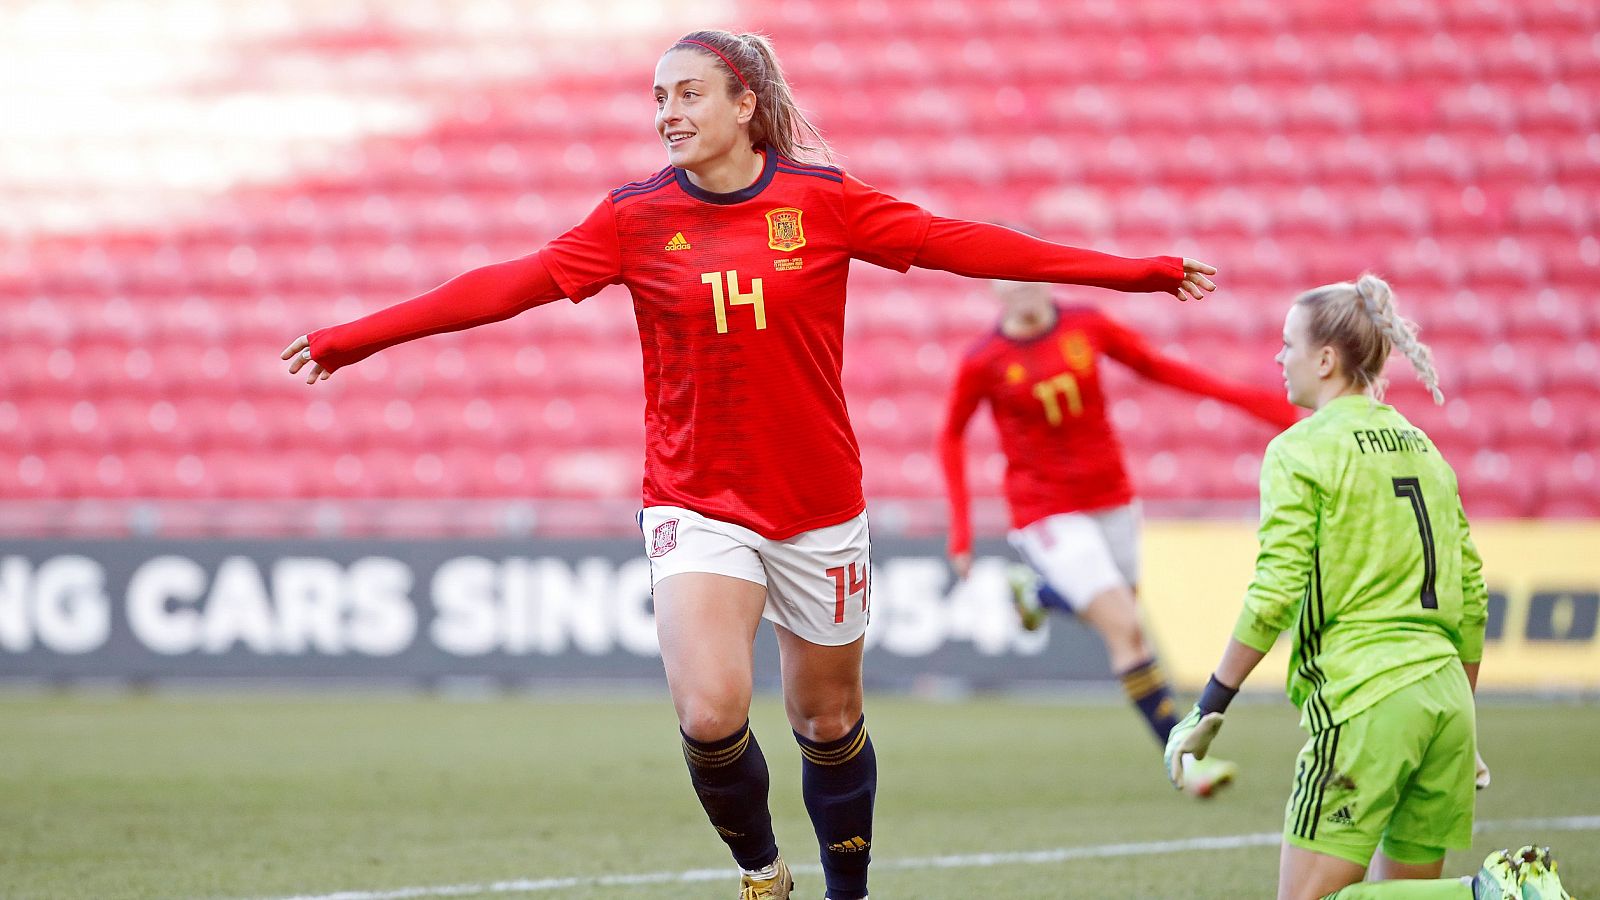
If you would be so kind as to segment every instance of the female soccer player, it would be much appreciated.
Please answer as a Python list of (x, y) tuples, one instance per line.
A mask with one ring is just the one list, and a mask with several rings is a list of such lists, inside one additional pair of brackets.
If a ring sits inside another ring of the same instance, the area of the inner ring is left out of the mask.
[[(1093, 308), (1056, 306), (1047, 284), (999, 281), (992, 283), (1004, 309), (996, 330), (979, 341), (963, 360), (953, 387), (940, 447), (950, 506), (949, 553), (957, 576), (966, 578), (972, 559), (963, 434), (980, 402), (989, 402), (1007, 460), (1004, 488), (1013, 521), (1009, 539), (1027, 564), (1011, 580), (1025, 629), (1037, 629), (1052, 606), (1073, 613), (1099, 634), (1129, 698), (1163, 745), (1177, 719), (1168, 687), (1140, 621), (1135, 598), (1139, 558), (1138, 511), (1098, 374), (1102, 354), (1157, 382), (1236, 405), (1282, 429), (1298, 420), (1294, 408), (1273, 391), (1233, 384), (1158, 353), (1136, 333)], [(1233, 778), (1234, 764), (1213, 758), (1198, 764), (1185, 784), (1189, 792), (1204, 797)]]
[[(1439, 879), (1446, 849), (1470, 847), (1474, 804), (1475, 686), (1484, 640), (1487, 593), (1453, 473), (1430, 439), (1382, 400), (1384, 363), (1394, 348), (1406, 356), (1437, 402), (1443, 403), (1429, 349), (1418, 340), (1414, 325), (1399, 316), (1388, 284), (1373, 275), (1314, 289), (1296, 299), (1286, 316), (1280, 362), (1291, 402), (1314, 413), (1270, 442), (1262, 465), (1260, 543), (1255, 576), (1222, 659), (1196, 706), (1172, 732), (1165, 754), (1169, 777), (1180, 788), (1188, 776), (1185, 753), (1204, 758), (1231, 698), (1285, 628), (1295, 627), (1288, 691), (1311, 737), (1300, 753), (1286, 814), (1278, 896), (1282, 900), (1318, 898), (1564, 898), (1548, 849), (1492, 853), (1475, 879)], [(1361, 884), (1370, 864), (1375, 881)]]
[(761, 618), (772, 620), (779, 640), (785, 707), (803, 758), (803, 796), (815, 828), (830, 900), (866, 898), (877, 762), (862, 716), (862, 638), (869, 613), (869, 547), (858, 451), (840, 386), (845, 283), (851, 258), (903, 271), (914, 264), (972, 276), (1046, 280), (1197, 298), (1214, 289), (1211, 266), (1171, 257), (1127, 259), (1047, 243), (994, 226), (944, 219), (877, 191), (835, 167), (800, 161), (827, 148), (796, 105), (771, 47), (762, 36), (698, 30), (673, 43), (655, 66), (655, 127), (670, 163), (653, 176), (612, 190), (583, 222), (530, 256), (470, 271), (413, 300), (295, 340), (282, 354), (311, 383), (394, 343), (497, 321), (561, 297), (580, 301), (615, 283), (628, 286), (640, 335), (646, 387), (646, 454), (640, 527), (651, 564), (658, 638), (692, 784), (712, 824), (742, 869), (742, 900), (788, 897), (793, 880), (778, 853), (767, 803), (769, 770), (747, 720), (752, 690), (752, 646)]

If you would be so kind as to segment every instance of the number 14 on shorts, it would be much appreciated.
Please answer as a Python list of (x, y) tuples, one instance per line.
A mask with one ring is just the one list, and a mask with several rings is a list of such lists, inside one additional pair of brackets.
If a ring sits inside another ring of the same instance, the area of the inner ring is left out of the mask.
[(851, 562), (848, 567), (839, 566), (826, 569), (826, 574), (834, 580), (836, 602), (834, 622), (838, 624), (844, 623), (847, 599), (859, 594), (861, 598), (861, 608), (864, 614), (868, 609), (868, 569), (866, 563)]

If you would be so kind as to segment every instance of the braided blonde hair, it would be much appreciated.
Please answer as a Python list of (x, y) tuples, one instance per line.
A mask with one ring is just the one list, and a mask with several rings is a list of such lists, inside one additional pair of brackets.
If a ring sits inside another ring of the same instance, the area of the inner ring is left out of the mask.
[(1378, 400), (1382, 399), (1387, 382), (1381, 373), (1392, 350), (1399, 350), (1410, 362), (1418, 378), (1430, 392), (1436, 404), (1444, 403), (1430, 348), (1419, 340), (1417, 324), (1398, 315), (1391, 287), (1380, 277), (1366, 272), (1355, 282), (1341, 282), (1311, 289), (1294, 301), (1310, 311), (1309, 336), (1314, 346), (1333, 346), (1338, 354), (1342, 368), (1353, 381)]

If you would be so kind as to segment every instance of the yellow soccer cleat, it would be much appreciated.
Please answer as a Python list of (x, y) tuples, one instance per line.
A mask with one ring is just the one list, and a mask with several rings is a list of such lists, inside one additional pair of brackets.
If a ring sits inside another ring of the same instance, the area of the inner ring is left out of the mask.
[(1210, 797), (1234, 781), (1237, 775), (1238, 767), (1236, 763), (1210, 756), (1204, 759), (1196, 759), (1191, 756), (1185, 759), (1183, 769), (1183, 791), (1194, 797), (1204, 799)]
[(1519, 873), (1518, 860), (1505, 850), (1499, 850), (1488, 855), (1479, 872), (1472, 881), (1473, 900), (1521, 900), (1522, 893), (1518, 883)]
[(1022, 627), (1026, 631), (1031, 632), (1039, 630), (1048, 618), (1048, 609), (1042, 604), (1039, 594), (1040, 578), (1032, 568), (1019, 564), (1012, 564), (1007, 571), (1007, 579), (1013, 606), (1017, 613)]
[(772, 865), (774, 876), (768, 879), (758, 879), (747, 874), (742, 876), (740, 900), (788, 900), (793, 889), (794, 883), (789, 869), (780, 856), (776, 857)]
[(1528, 845), (1516, 853), (1518, 863), (1517, 874), (1523, 900), (1573, 900), (1562, 885), (1558, 876), (1556, 863), (1548, 847), (1538, 848)]

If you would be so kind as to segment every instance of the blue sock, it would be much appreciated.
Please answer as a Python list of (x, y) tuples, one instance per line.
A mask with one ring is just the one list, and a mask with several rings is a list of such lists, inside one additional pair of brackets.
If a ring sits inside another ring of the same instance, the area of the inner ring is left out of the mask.
[(814, 742), (796, 733), (802, 753), (802, 781), (804, 800), (818, 839), (828, 900), (859, 900), (866, 897), (874, 801), (877, 777), (875, 752), (862, 717), (844, 737), (831, 742)]
[(1057, 610), (1071, 614), (1074, 610), (1064, 597), (1060, 594), (1046, 581), (1041, 578), (1037, 590), (1037, 596), (1042, 607)]
[(769, 776), (765, 759), (747, 721), (735, 734), (716, 741), (702, 743), (682, 734), (683, 750), (694, 788), (713, 826), (729, 847), (741, 868), (754, 871), (770, 864), (778, 854), (768, 804)]
[(1165, 744), (1170, 732), (1178, 720), (1168, 684), (1156, 661), (1151, 659), (1134, 666), (1119, 674), (1125, 693), (1144, 717), (1160, 743)]

